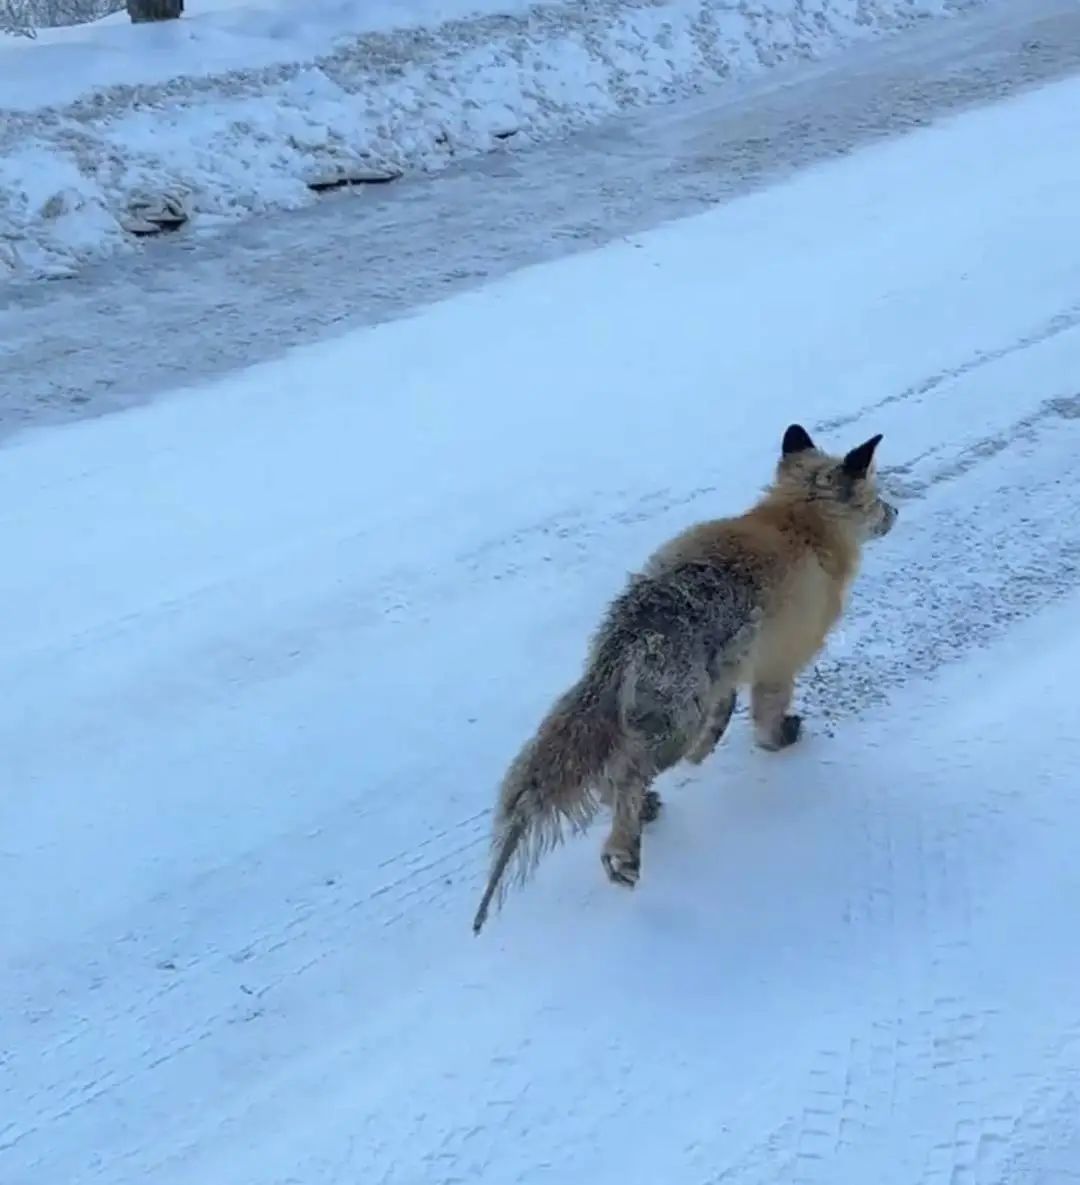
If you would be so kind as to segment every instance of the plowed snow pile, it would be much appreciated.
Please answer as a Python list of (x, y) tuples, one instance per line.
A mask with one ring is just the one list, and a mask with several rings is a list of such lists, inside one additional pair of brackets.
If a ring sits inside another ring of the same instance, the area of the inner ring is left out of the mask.
[(437, 170), (456, 158), (563, 133), (634, 106), (659, 101), (797, 59), (820, 57), (856, 41), (978, 6), (987, 0), (587, 0), (536, 6), (517, 0), (410, 0), (406, 6), (357, 0), (255, 4), (195, 0), (184, 20), (132, 27), (123, 14), (84, 27), (43, 31), (36, 40), (0, 40), (0, 277), (64, 275), (83, 262), (132, 246), (136, 234), (193, 218), (203, 225), (314, 201), (313, 184), (386, 179), (402, 171)]

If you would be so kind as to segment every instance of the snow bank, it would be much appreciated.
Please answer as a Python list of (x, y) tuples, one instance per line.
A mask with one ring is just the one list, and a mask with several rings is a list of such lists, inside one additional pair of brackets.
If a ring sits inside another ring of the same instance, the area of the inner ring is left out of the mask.
[(315, 201), (311, 186), (342, 180), (380, 180), (408, 171), (434, 171), (463, 156), (564, 133), (625, 110), (795, 59), (821, 56), (853, 41), (986, 3), (982, 0), (582, 0), (540, 6), (509, 0), (413, 0), (406, 11), (389, 0), (331, 0), (303, 5), (244, 5), (220, 0), (194, 4), (188, 18), (158, 26), (131, 26), (121, 14), (86, 27), (46, 31), (35, 41), (0, 41), (0, 277), (65, 275), (85, 261), (130, 247), (137, 235), (193, 217), (205, 224)]

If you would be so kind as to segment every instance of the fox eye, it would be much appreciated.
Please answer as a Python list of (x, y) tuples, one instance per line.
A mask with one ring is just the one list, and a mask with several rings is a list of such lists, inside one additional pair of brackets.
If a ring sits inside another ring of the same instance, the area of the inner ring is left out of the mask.
[(835, 487), (841, 500), (845, 501), (852, 501), (865, 483), (865, 477), (854, 475), (842, 465), (833, 470), (832, 476)]

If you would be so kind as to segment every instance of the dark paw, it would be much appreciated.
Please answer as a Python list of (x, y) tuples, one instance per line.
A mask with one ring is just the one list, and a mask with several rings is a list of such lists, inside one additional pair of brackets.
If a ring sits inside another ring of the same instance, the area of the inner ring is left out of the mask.
[(794, 744), (799, 740), (802, 730), (802, 717), (797, 714), (789, 714), (783, 718), (779, 731), (779, 747), (784, 748)]
[(778, 728), (774, 734), (765, 738), (759, 738), (759, 746), (768, 751), (778, 751), (786, 748), (796, 743), (800, 738), (802, 730), (802, 717), (796, 714), (790, 714), (783, 717)]
[(645, 792), (639, 814), (640, 823), (645, 824), (654, 822), (662, 811), (663, 801), (658, 792), (650, 790)]

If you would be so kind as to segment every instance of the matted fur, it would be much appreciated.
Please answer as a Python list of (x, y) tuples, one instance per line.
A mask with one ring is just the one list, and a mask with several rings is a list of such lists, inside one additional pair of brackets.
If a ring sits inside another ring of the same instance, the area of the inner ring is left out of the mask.
[(738, 685), (750, 684), (758, 744), (779, 749), (798, 739), (800, 719), (788, 713), (795, 677), (816, 654), (840, 614), (865, 541), (890, 531), (897, 512), (877, 495), (872, 466), (879, 435), (840, 458), (818, 450), (800, 425), (786, 431), (774, 479), (757, 504), (741, 516), (697, 524), (660, 548), (609, 607), (592, 643), (581, 679), (558, 699), (507, 771), (500, 789), (493, 830), (491, 872), (472, 927), (478, 934), (494, 901), (501, 907), (510, 884), (523, 884), (543, 855), (571, 833), (586, 830), (604, 803), (612, 808), (613, 822), (602, 857), (611, 880), (633, 886), (639, 875), (642, 824), (660, 804), (649, 788), (657, 775), (682, 760), (701, 762), (718, 743), (731, 717)]

